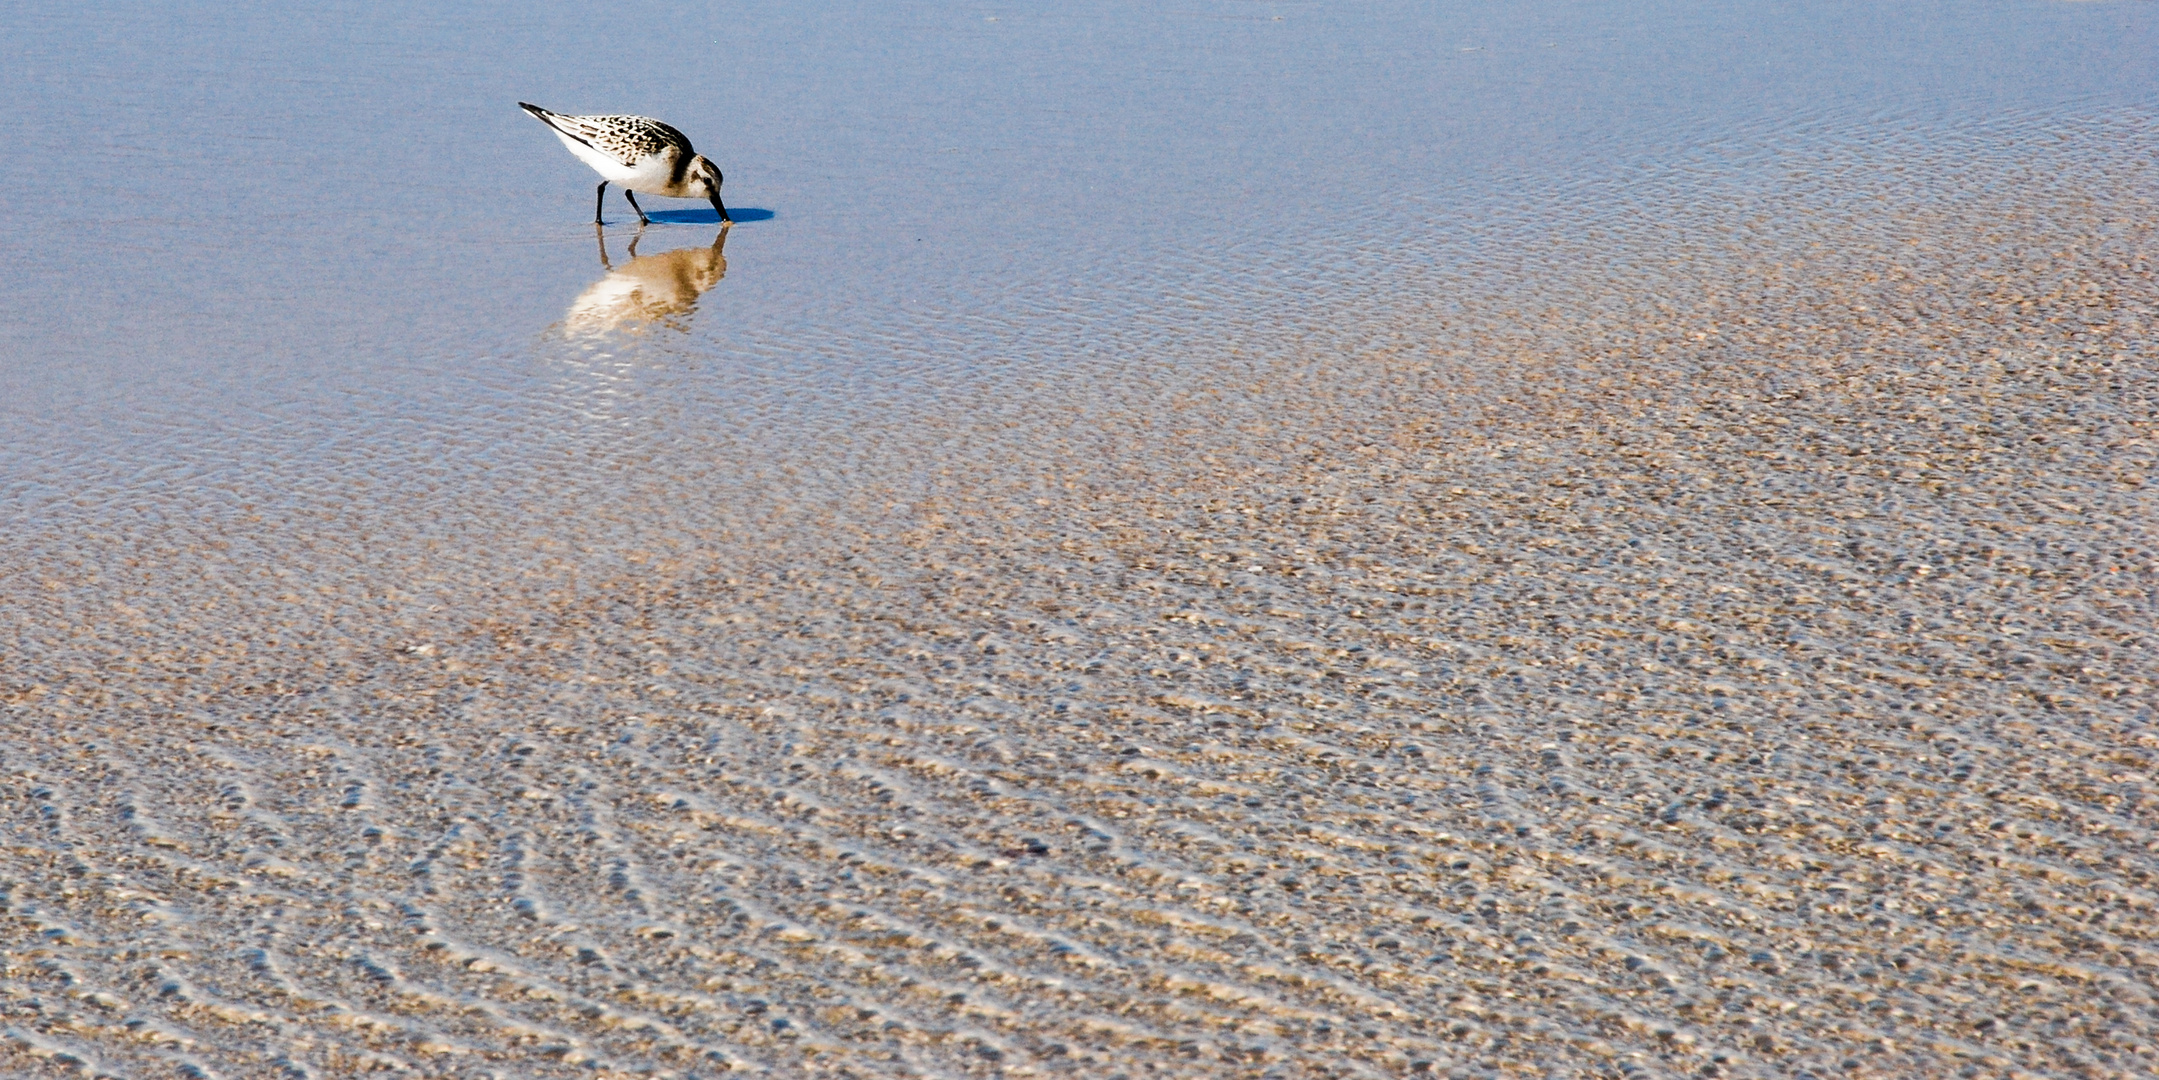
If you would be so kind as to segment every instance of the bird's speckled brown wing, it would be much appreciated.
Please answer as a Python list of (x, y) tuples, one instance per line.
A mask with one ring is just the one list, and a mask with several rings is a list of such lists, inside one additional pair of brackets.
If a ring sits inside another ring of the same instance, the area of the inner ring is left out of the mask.
[(690, 142), (682, 132), (663, 122), (647, 117), (628, 115), (573, 116), (555, 113), (525, 104), (528, 111), (560, 132), (629, 167), (652, 157), (665, 155), (672, 149), (685, 161), (694, 151)]

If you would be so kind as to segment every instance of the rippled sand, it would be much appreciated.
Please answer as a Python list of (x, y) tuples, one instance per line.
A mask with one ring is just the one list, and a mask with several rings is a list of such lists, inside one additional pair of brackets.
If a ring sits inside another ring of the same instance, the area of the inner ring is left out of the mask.
[[(290, 10), (243, 1), (206, 9), (27, 8), (0, 64), (18, 198), (1, 213), (0, 563), (0, 1076), (42, 1077), (1155, 1076), (2145, 1076), (2159, 1073), (2153, 859), (2155, 544), (2153, 5), (1986, 2), (1949, 20), (1898, 6), (1083, 3), (1033, 11), (807, 4)], [(661, 112), (722, 156), (743, 225), (589, 229), (590, 178), (510, 102)]]
[(557, 403), (424, 446), (391, 436), (319, 444), (283, 464), (236, 442), (228, 460), (64, 491), (21, 489), (5, 553), (5, 854), (0, 856), (0, 1070), (11, 1076), (706, 1075), (1466, 1076), (2149, 1075), (2159, 1066), (2153, 627), (2158, 612), (2151, 118), (2121, 114), (1923, 130), (1852, 120), (1733, 140), (1486, 206), (1433, 210), (1384, 235), (1292, 237), (1228, 278), (1194, 264), (1188, 298), (1071, 338), (1095, 367), (991, 370), (976, 383), (826, 417), (746, 374), (723, 406), (677, 336), (725, 265), (700, 233), (602, 274), (539, 345)]

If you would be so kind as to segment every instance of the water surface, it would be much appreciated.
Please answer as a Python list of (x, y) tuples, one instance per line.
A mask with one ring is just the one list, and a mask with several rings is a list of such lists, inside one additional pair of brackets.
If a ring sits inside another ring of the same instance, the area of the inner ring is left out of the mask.
[[(15, 131), (0, 287), (0, 619), (7, 847), (0, 857), (0, 1066), (20, 1075), (1024, 1075), (2139, 1075), (2153, 1071), (2153, 362), (2154, 30), (2150, 4), (1649, 8), (1212, 3), (1189, 7), (569, 9), (22, 8), (0, 74)], [(726, 232), (685, 211), (638, 232), (618, 198), (596, 234), (589, 175), (513, 103), (662, 115), (720, 161), (745, 222)]]

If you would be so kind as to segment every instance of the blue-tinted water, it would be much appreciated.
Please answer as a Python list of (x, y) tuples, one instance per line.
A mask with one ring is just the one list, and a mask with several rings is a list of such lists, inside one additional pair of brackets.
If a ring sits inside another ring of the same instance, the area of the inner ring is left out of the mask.
[[(2153, 600), (2152, 140), (2159, 34), (2150, 4), (1470, 6), (1211, 2), (1181, 7), (535, 8), (18, 7), (6, 16), (0, 259), (0, 633), (0, 1071), (30, 1075), (713, 1075), (1445, 1075), (2148, 1074)], [(735, 228), (665, 199), (641, 232), (617, 194), (595, 232), (591, 176), (517, 102), (666, 118), (724, 166)]]

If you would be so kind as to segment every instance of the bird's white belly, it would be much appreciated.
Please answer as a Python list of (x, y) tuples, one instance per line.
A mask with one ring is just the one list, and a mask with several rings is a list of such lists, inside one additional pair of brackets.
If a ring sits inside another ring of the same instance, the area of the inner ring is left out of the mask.
[(675, 194), (672, 183), (673, 176), (672, 169), (663, 157), (651, 156), (643, 159), (630, 168), (623, 171), (625, 175), (614, 181), (624, 187), (635, 191), (659, 195)]
[(669, 194), (672, 171), (665, 159), (657, 155), (648, 156), (631, 165), (626, 166), (614, 158), (560, 132), (556, 132), (558, 138), (572, 154), (592, 168), (607, 181), (635, 191), (659, 195)]

